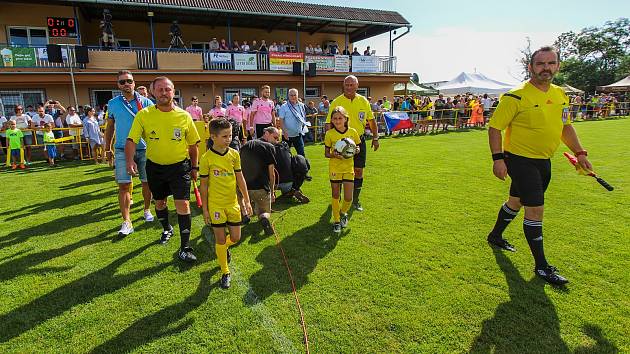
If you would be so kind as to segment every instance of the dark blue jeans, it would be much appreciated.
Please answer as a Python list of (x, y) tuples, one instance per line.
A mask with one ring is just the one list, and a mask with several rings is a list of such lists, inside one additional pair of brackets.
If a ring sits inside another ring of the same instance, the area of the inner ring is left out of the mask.
[(293, 146), (296, 150), (297, 154), (305, 157), (303, 135), (299, 134), (301, 135), (299, 135), (295, 137), (289, 137), (289, 139), (288, 143), (290, 147)]

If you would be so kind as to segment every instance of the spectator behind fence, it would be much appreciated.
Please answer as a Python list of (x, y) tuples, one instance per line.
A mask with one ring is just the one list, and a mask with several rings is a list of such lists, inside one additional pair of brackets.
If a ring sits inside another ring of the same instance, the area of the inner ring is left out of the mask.
[[(45, 110), (43, 106), (39, 106), (37, 110), (37, 114), (32, 118), (32, 125), (35, 130), (36, 128), (36, 137), (38, 145), (43, 145), (44, 141), (44, 125), (48, 123), (52, 125), (54, 124), (54, 120), (52, 116), (45, 113)], [(48, 159), (46, 149), (44, 149), (44, 154), (46, 159)]]
[(278, 51), (281, 52), (287, 52), (287, 49), (285, 43), (281, 41), (279, 45), (278, 46)]
[(342, 55), (349, 55), (351, 54), (347, 45), (342, 52)]
[(10, 120), (16, 122), (16, 128), (22, 131), (24, 145), (23, 145), (25, 152), (25, 164), (30, 166), (31, 162), (31, 146), (33, 143), (33, 134), (30, 130), (32, 127), (32, 120), (30, 116), (24, 113), (24, 107), (21, 105), (17, 105), (15, 108), (15, 115), (10, 118)]
[(316, 48), (314, 49), (314, 53), (317, 54), (321, 54), (319, 55), (323, 54), (323, 51), (320, 44), (317, 44)]
[(8, 120), (0, 111), (0, 143), (2, 150), (6, 155), (7, 153), (7, 148), (6, 141), (7, 143), (6, 136), (6, 129), (8, 129)]
[(266, 41), (263, 39), (261, 42), (260, 46), (258, 50), (263, 53), (265, 53), (269, 51), (267, 47)]
[(269, 52), (278, 52), (279, 50), (278, 46), (275, 41), (269, 46)]
[(229, 51), (230, 49), (225, 39), (222, 38), (219, 46), (219, 50), (222, 51)]
[(248, 52), (250, 51), (250, 47), (247, 42), (248, 41), (243, 41), (243, 44), (241, 46), (241, 51), (244, 52)]
[(95, 110), (90, 106), (85, 106), (84, 110), (86, 113), (86, 117), (84, 121), (84, 128), (87, 141), (88, 139), (89, 144), (95, 164), (99, 164), (99, 161), (105, 164), (105, 159), (103, 147), (104, 143), (104, 136), (100, 129), (98, 122), (95, 115)]
[(365, 56), (371, 56), (371, 51), (370, 46), (367, 46), (367, 47), (363, 54)]
[(78, 160), (79, 158), (79, 152), (80, 146), (78, 142), (78, 136), (82, 135), (82, 129), (71, 129), (74, 128), (82, 128), (83, 124), (82, 120), (76, 112), (76, 109), (72, 106), (68, 106), (68, 113), (66, 117), (66, 123), (68, 128), (71, 128), (69, 132), (69, 136), (74, 136), (77, 140), (72, 144), (73, 154), (73, 159)]
[(239, 52), (241, 50), (240, 47), (239, 42), (235, 40), (234, 39), (232, 46), (232, 48), (231, 48), (233, 52)]
[(350, 54), (353, 56), (360, 56), (361, 54), (359, 52), (357, 47), (354, 47), (354, 49), (352, 53)]
[(217, 51), (220, 49), (220, 45), (216, 38), (217, 37), (213, 37), (211, 41), (210, 40), (209, 45), (208, 47), (209, 51)]

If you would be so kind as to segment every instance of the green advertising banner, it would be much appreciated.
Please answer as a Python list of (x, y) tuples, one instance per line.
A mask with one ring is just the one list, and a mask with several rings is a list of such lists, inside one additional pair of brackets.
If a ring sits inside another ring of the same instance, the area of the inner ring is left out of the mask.
[(35, 48), (6, 47), (0, 49), (0, 54), (1, 58), (0, 65), (2, 67), (32, 67), (36, 65), (36, 61)]

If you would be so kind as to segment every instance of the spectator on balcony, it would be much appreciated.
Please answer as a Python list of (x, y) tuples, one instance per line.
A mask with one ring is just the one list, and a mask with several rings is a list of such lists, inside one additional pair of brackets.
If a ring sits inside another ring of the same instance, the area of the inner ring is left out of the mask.
[(250, 47), (247, 42), (248, 41), (243, 41), (243, 44), (241, 46), (241, 51), (244, 52), (248, 52), (250, 51)]
[(209, 113), (211, 117), (211, 120), (216, 119), (222, 117), (226, 117), (226, 110), (223, 106), (222, 100), (221, 96), (216, 95), (218, 96), (215, 97), (214, 105), (212, 109), (211, 109)]
[(259, 48), (258, 49), (260, 52), (265, 53), (269, 51), (269, 48), (268, 50), (266, 42), (263, 38), (263, 40), (261, 40), (261, 44)]
[(227, 44), (226, 40), (223, 38), (222, 38), (219, 45), (219, 51), (228, 51), (230, 50), (228, 45)]
[(347, 45), (342, 52), (341, 54), (344, 55), (351, 55), (351, 51), (350, 53), (349, 49)]
[(210, 40), (209, 45), (208, 47), (209, 51), (217, 51), (220, 49), (220, 45), (216, 38), (217, 37), (213, 37), (211, 41)]
[(312, 50), (312, 46), (311, 44), (307, 44), (306, 46), (305, 44), (305, 48), (304, 53), (307, 54), (314, 54), (314, 51)]
[(261, 97), (254, 100), (251, 107), (250, 120), (250, 126), (255, 127), (256, 138), (259, 138), (263, 136), (263, 131), (266, 127), (275, 126), (277, 118), (276, 119), (274, 103), (270, 98), (270, 88), (267, 84), (261, 87)]
[(232, 51), (234, 52), (238, 52), (242, 49), (241, 48), (238, 41), (236, 40), (234, 40), (232, 46)]
[(372, 55), (371, 51), (370, 46), (367, 46), (367, 47), (363, 54), (365, 56), (370, 56)]
[(16, 128), (22, 130), (25, 150), (25, 155), (26, 165), (30, 165), (31, 161), (31, 146), (33, 143), (33, 133), (29, 130), (32, 126), (32, 120), (30, 116), (24, 113), (24, 107), (21, 105), (17, 105), (15, 108), (15, 115), (9, 119), (16, 122)]
[(279, 52), (279, 48), (277, 44), (275, 43), (277, 42), (272, 42), (271, 46), (269, 48), (269, 52)]
[(339, 52), (337, 43), (336, 42), (330, 45), (329, 46), (329, 54), (331, 55), (335, 55)]
[(186, 111), (190, 114), (194, 122), (195, 121), (199, 121), (203, 119), (203, 112), (202, 108), (198, 105), (198, 97), (194, 95), (191, 99), (191, 103), (192, 104), (187, 107), (186, 106)]
[(286, 52), (288, 51), (287, 47), (284, 42), (281, 41), (279, 45), (278, 46), (278, 51), (281, 52)]
[(259, 48), (256, 40), (253, 40), (250, 48), (250, 51), (257, 52), (260, 50), (257, 48)]
[(402, 102), (400, 103), (400, 107), (399, 109), (403, 111), (410, 111), (411, 109), (411, 99), (408, 97), (407, 97), (403, 100), (401, 97)]
[(356, 47), (354, 47), (354, 49), (352, 53), (350, 54), (353, 56), (358, 56), (362, 55), (358, 52), (358, 48)]
[(296, 48), (291, 41), (289, 41), (286, 46), (286, 52), (290, 52), (291, 53), (296, 52)]

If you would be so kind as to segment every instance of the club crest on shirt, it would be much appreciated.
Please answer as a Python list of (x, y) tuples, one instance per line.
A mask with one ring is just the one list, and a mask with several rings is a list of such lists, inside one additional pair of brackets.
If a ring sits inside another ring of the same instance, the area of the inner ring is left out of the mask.
[(214, 170), (213, 171), (213, 175), (216, 177), (220, 176), (220, 171), (216, 169)]
[(220, 218), (220, 214), (219, 212), (215, 212), (214, 214), (214, 218), (215, 220), (219, 220)]
[(173, 131), (173, 135), (172, 140), (180, 141), (182, 137), (181, 134), (182, 136), (181, 128), (174, 128)]
[(363, 121), (365, 118), (365, 112), (359, 112), (358, 116), (360, 121)]

